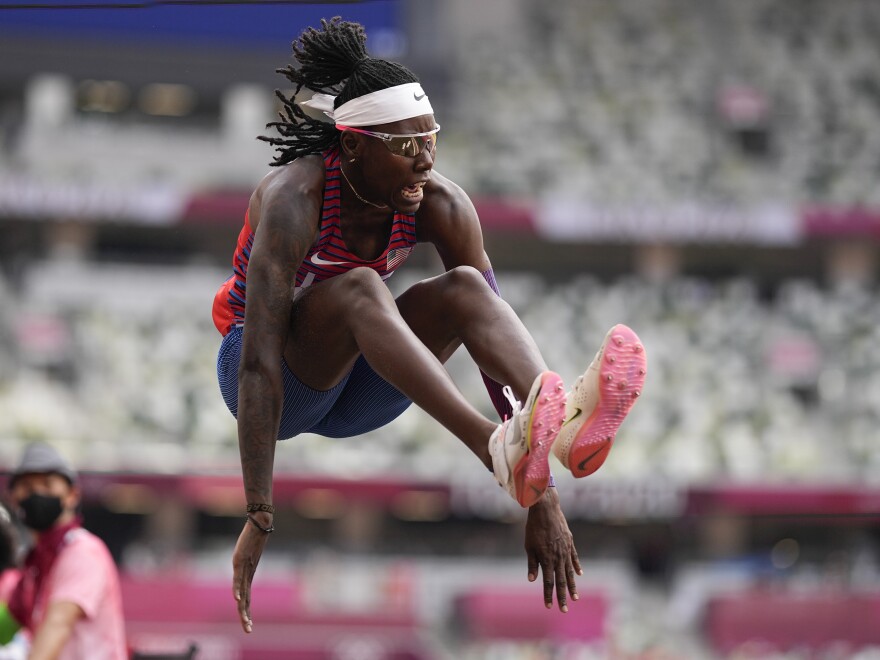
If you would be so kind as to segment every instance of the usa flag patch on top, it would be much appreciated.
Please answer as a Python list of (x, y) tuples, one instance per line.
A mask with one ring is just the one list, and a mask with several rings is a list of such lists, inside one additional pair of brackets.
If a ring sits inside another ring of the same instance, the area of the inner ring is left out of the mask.
[(393, 270), (405, 261), (408, 257), (412, 249), (411, 247), (406, 247), (402, 248), (397, 248), (389, 250), (387, 257), (386, 270)]

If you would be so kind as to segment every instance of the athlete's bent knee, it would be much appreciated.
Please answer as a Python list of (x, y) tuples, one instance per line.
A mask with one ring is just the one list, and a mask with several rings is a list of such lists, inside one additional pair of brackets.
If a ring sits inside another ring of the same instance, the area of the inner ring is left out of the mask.
[(376, 271), (367, 267), (357, 267), (345, 273), (341, 277), (340, 282), (345, 284), (346, 288), (355, 290), (362, 293), (384, 286), (382, 279)]
[(393, 304), (393, 299), (387, 287), (377, 272), (367, 267), (359, 267), (349, 271), (343, 275), (340, 284), (343, 288), (345, 295), (351, 297), (350, 304), (367, 303), (374, 304), (383, 302)]
[(465, 265), (456, 267), (450, 270), (442, 276), (445, 290), (446, 293), (454, 296), (458, 296), (466, 292), (477, 292), (484, 293), (490, 291), (488, 284), (480, 272), (474, 267)]

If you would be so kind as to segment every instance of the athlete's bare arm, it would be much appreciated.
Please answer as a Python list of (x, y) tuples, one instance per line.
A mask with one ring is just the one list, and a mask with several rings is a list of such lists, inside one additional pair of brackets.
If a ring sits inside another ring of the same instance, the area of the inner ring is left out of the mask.
[[(280, 359), (288, 336), (295, 274), (313, 241), (318, 228), (324, 181), (323, 163), (316, 157), (300, 159), (267, 175), (252, 196), (249, 207), (249, 221), (255, 235), (248, 266), (248, 293), (239, 376), (238, 434), (244, 487), (248, 504), (271, 504), (274, 453), (282, 406), (283, 391)], [(252, 628), (249, 608), (251, 583), (267, 537), (256, 525), (246, 524), (235, 549), (233, 588), (243, 628), (248, 633)], [(259, 512), (252, 514), (259, 525), (268, 529), (272, 524), (272, 514)]]
[[(434, 171), (425, 192), (425, 197), (417, 215), (417, 230), (420, 241), (431, 242), (437, 250), (446, 270), (465, 265), (471, 266), (482, 272), (492, 267), (484, 248), (483, 237), (478, 215), (473, 204), (465, 192), (456, 184)], [(543, 498), (529, 509), (526, 526), (525, 545), (528, 561), (528, 577), (531, 582), (537, 579), (539, 565), (543, 576), (545, 605), (551, 608), (555, 586), (559, 608), (567, 612), (567, 594), (577, 601), (575, 574), (582, 573), (572, 536), (561, 508), (556, 488), (548, 488)]]

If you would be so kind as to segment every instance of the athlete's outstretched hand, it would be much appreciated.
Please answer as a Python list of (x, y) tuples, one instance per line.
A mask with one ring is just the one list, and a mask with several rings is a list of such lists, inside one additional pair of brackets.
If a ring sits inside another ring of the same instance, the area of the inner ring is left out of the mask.
[(258, 529), (247, 520), (235, 546), (233, 558), (233, 595), (236, 601), (241, 624), (244, 632), (248, 633), (252, 632), (253, 624), (250, 614), (251, 594), (251, 588), (254, 575), (269, 534)]
[(529, 508), (525, 534), (525, 547), (528, 559), (528, 579), (533, 582), (537, 579), (539, 565), (543, 576), (544, 600), (547, 609), (552, 607), (554, 585), (556, 589), (558, 606), (562, 612), (568, 612), (567, 597), (569, 593), (574, 601), (578, 599), (575, 574), (582, 575), (582, 571), (569, 527), (561, 509), (555, 488), (548, 488), (544, 497), (537, 503)]

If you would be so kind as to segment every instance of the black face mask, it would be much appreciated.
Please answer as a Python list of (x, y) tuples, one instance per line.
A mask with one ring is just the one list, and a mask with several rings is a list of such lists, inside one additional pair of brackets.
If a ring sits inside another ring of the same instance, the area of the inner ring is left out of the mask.
[(18, 504), (24, 515), (22, 519), (23, 524), (36, 531), (45, 531), (52, 527), (61, 515), (63, 508), (60, 497), (33, 493)]

